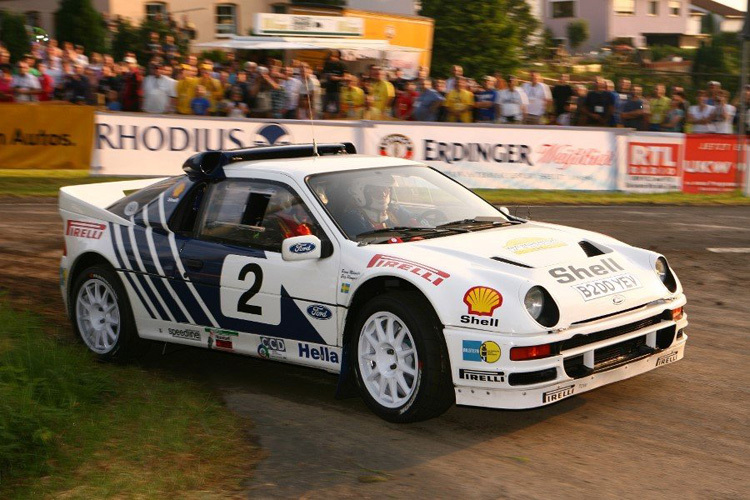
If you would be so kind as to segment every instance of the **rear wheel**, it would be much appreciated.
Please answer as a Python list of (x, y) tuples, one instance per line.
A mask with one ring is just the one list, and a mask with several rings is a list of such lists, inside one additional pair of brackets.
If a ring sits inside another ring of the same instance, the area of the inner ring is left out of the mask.
[(102, 360), (113, 361), (122, 361), (129, 360), (144, 353), (148, 344), (138, 337), (132, 312), (125, 290), (115, 272), (105, 266), (94, 266), (85, 270), (76, 277), (72, 291), (70, 305), (73, 327), (84, 344)]
[(440, 331), (440, 324), (431, 308), (420, 294), (412, 292), (395, 292), (376, 297), (369, 302), (357, 313), (349, 347), (352, 357), (352, 362), (362, 396), (367, 404), (377, 415), (391, 422), (411, 422), (428, 419), (440, 415), (454, 403), (454, 394), (447, 351)]

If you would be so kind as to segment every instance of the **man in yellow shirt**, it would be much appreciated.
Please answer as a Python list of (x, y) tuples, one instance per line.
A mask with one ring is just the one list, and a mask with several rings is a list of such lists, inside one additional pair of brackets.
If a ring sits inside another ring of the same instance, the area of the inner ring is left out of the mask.
[(649, 131), (660, 131), (662, 123), (665, 121), (667, 113), (670, 111), (671, 103), (671, 99), (665, 96), (665, 86), (662, 84), (657, 84), (654, 98), (649, 101), (650, 108), (649, 127)]
[(340, 105), (341, 117), (351, 119), (362, 119), (364, 114), (365, 98), (364, 91), (358, 85), (358, 80), (356, 76), (348, 73), (344, 73), (344, 79), (346, 86), (340, 89)]
[(444, 105), (447, 109), (448, 114), (447, 119), (448, 122), (458, 122), (471, 123), (472, 119), (474, 104), (474, 94), (467, 89), (468, 85), (467, 81), (465, 77), (458, 77), (456, 80), (457, 87), (449, 92), (446, 97)]
[(378, 66), (373, 66), (372, 71), (375, 80), (371, 87), (371, 92), (373, 99), (373, 108), (371, 111), (371, 119), (378, 120), (389, 119), (392, 111), (392, 104), (395, 97), (395, 90), (392, 84), (386, 78), (386, 74), (385, 70)]
[(213, 115), (216, 111), (218, 103), (222, 101), (224, 97), (224, 91), (221, 84), (218, 79), (212, 77), (211, 73), (213, 69), (213, 65), (204, 63), (201, 67), (200, 72), (200, 77), (197, 84), (204, 87), (206, 91), (206, 96), (209, 100), (211, 104), (209, 111), (209, 114)]
[(176, 86), (177, 99), (177, 103), (176, 107), (177, 113), (188, 115), (192, 114), (190, 104), (195, 95), (195, 90), (198, 83), (195, 68), (189, 65), (183, 63), (182, 68), (182, 74), (178, 79)]

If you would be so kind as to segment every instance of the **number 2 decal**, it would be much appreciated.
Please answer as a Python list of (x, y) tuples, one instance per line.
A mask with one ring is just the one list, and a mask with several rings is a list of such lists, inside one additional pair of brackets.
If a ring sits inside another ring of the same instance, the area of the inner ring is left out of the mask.
[(241, 294), (238, 301), (237, 308), (239, 312), (256, 315), (262, 315), (262, 306), (248, 304), (248, 301), (252, 299), (260, 290), (263, 282), (263, 272), (261, 267), (255, 263), (249, 263), (241, 268), (238, 278), (240, 281), (244, 281), (248, 274), (252, 273), (254, 276), (254, 280), (250, 288)]

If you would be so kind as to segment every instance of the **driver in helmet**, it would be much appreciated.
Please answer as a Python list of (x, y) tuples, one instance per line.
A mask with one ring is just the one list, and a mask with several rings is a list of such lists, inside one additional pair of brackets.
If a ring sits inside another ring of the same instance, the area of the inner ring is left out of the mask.
[(392, 199), (392, 189), (395, 185), (395, 179), (390, 174), (372, 174), (355, 180), (349, 188), (352, 205), (342, 218), (344, 229), (352, 236), (373, 230), (391, 228), (406, 225), (411, 222), (408, 214), (402, 209), (391, 203)]

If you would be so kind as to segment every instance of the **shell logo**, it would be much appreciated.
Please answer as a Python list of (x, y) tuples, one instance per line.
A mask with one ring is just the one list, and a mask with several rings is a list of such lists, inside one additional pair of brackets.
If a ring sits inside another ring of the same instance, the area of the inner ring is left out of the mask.
[(502, 305), (502, 295), (496, 290), (492, 288), (481, 286), (476, 286), (469, 289), (465, 294), (462, 301), (468, 306), (468, 313), (480, 316), (492, 316), (494, 310)]
[(181, 183), (174, 188), (172, 192), (172, 197), (175, 198), (179, 197), (183, 192), (185, 189), (185, 184)]

